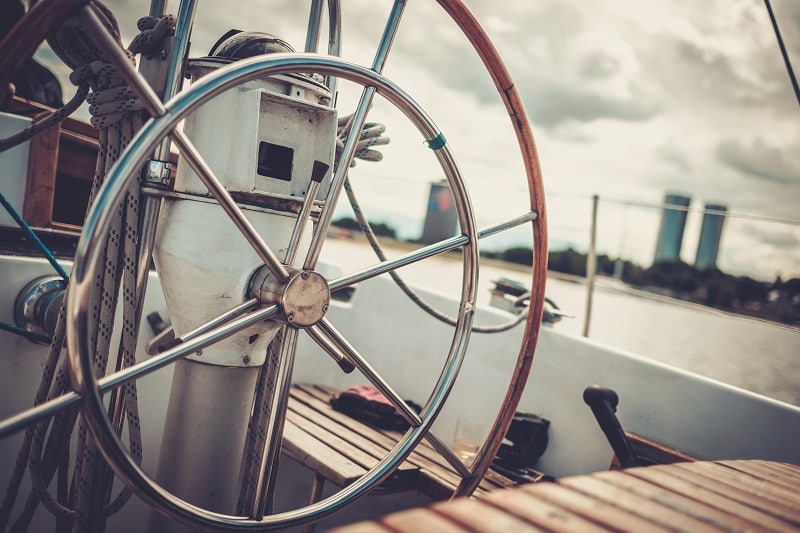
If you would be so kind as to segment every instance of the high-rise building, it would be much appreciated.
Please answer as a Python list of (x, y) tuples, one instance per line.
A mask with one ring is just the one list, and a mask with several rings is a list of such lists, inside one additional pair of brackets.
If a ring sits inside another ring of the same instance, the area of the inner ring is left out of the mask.
[(445, 179), (437, 183), (431, 183), (427, 212), (422, 235), (420, 241), (423, 243), (429, 244), (453, 237), (456, 233), (457, 225), (457, 214), (454, 199), (448, 183)]
[(667, 194), (664, 201), (664, 205), (654, 259), (654, 263), (661, 262), (679, 262), (680, 254), (688, 207), (691, 201), (689, 197), (676, 194)]
[(696, 269), (701, 270), (715, 268), (718, 255), (727, 206), (719, 204), (712, 204), (706, 203), (705, 210), (694, 265)]

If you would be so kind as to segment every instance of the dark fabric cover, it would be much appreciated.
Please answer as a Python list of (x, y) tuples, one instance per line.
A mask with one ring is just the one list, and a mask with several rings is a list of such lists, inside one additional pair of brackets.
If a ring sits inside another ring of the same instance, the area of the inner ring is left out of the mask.
[[(408, 423), (378, 389), (370, 385), (355, 385), (344, 390), (331, 398), (330, 402), (334, 409), (375, 428), (392, 430), (405, 431), (410, 427)], [(416, 411), (420, 412), (420, 407), (413, 402), (406, 400), (406, 403)]]

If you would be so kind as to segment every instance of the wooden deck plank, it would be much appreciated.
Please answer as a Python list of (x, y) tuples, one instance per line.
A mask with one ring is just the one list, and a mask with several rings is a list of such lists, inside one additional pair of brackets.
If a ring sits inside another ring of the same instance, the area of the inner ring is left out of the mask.
[(391, 514), (385, 517), (381, 522), (395, 532), (402, 533), (420, 533), (425, 532), (448, 533), (466, 533), (474, 530), (466, 528), (431, 509), (426, 509), (415, 509)]
[(586, 495), (619, 507), (629, 512), (657, 523), (667, 528), (672, 528), (699, 533), (724, 531), (724, 529), (702, 521), (661, 503), (657, 500), (650, 499), (635, 493), (608, 483), (597, 477), (585, 476), (578, 476), (562, 479), (562, 484), (582, 492)]
[(800, 507), (800, 495), (797, 491), (798, 484), (793, 489), (785, 486), (781, 482), (748, 473), (731, 467), (726, 463), (717, 463), (703, 462), (684, 465), (685, 469), (698, 472), (717, 480), (740, 486), (747, 486), (750, 491), (759, 491), (771, 495), (794, 506)]
[(593, 498), (559, 484), (552, 483), (521, 485), (518, 490), (526, 491), (538, 498), (549, 502), (580, 516), (585, 519), (596, 523), (608, 529), (621, 531), (650, 532), (666, 532), (670, 530), (618, 507)]
[[(715, 488), (707, 470), (674, 464), (601, 472), (585, 476), (568, 477), (553, 483), (530, 484), (485, 495), (482, 499), (466, 498), (435, 504), (431, 508), (402, 511), (381, 522), (392, 532), (445, 531), (453, 533), (467, 531), (486, 533), (502, 532), (563, 531), (586, 532), (609, 531), (680, 531), (691, 533), (720, 530), (729, 531), (800, 531), (794, 516), (770, 515), (737, 500), (749, 496), (751, 483), (761, 486), (770, 480), (745, 473), (754, 470), (763, 474), (776, 468), (790, 476), (800, 475), (800, 468), (790, 465), (744, 461), (733, 462), (740, 471), (731, 469), (729, 460), (712, 464), (712, 472), (722, 475), (739, 477), (742, 487), (732, 487), (727, 480)], [(382, 529), (342, 529), (336, 533), (387, 533)], [(790, 509), (793, 514), (799, 512), (796, 506)], [(455, 521), (461, 529), (452, 529)]]
[(726, 460), (724, 461), (717, 461), (718, 464), (723, 464), (738, 467), (745, 471), (755, 468), (762, 468), (771, 471), (789, 476), (790, 480), (800, 480), (800, 465), (781, 462), (762, 460)]
[[(436, 504), (432, 506), (433, 510), (464, 526), (469, 530), (481, 533), (504, 533), (545, 531), (518, 517), (504, 512), (496, 507), (491, 506), (474, 499), (463, 498), (442, 504)], [(429, 531), (423, 528), (416, 531)]]
[(709, 476), (707, 472), (699, 472), (695, 469), (685, 468), (674, 468), (663, 472), (674, 476), (744, 504), (749, 505), (784, 520), (800, 526), (800, 508), (797, 503), (783, 498), (770, 491), (755, 487), (745, 483), (737, 483), (718, 477)]
[(766, 462), (758, 461), (742, 462), (744, 461), (722, 461), (717, 463), (724, 466), (761, 479), (768, 482), (774, 486), (779, 486), (796, 493), (797, 488), (800, 483), (800, 473), (796, 467), (793, 468), (792, 465), (776, 463), (771, 464)]
[(595, 533), (606, 530), (578, 515), (539, 499), (534, 498), (532, 494), (521, 490), (498, 490), (484, 496), (481, 501), (495, 506), (517, 516), (534, 525), (550, 531), (557, 531), (567, 533)]
[(800, 508), (800, 494), (796, 489), (792, 490), (772, 483), (766, 479), (752, 476), (744, 472), (730, 468), (724, 464), (705, 462), (689, 463), (678, 467), (683, 470), (689, 470), (726, 484), (745, 487), (749, 491), (783, 502), (790, 506)]
[(377, 522), (371, 521), (365, 521), (326, 530), (326, 533), (395, 533), (394, 530), (388, 528)]
[(741, 521), (741, 527), (758, 528), (765, 531), (791, 531), (795, 529), (773, 516), (737, 502), (720, 495), (671, 476), (660, 471), (660, 467), (652, 467), (650, 468), (636, 468), (627, 470), (631, 477), (635, 477), (663, 488), (674, 493), (687, 494), (689, 499), (696, 506), (700, 504), (714, 509), (726, 516), (720, 523), (724, 524), (726, 520), (731, 520), (734, 516)]
[(698, 501), (691, 497), (670, 490), (629, 474), (631, 471), (640, 469), (630, 469), (625, 471), (615, 472), (604, 472), (592, 474), (593, 476), (641, 496), (658, 502), (702, 521), (724, 529), (751, 530), (757, 526), (753, 522), (745, 520)]

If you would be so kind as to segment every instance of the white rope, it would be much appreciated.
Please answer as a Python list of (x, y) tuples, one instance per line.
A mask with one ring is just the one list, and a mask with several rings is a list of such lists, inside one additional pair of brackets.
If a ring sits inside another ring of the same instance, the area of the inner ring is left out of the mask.
[[(57, 517), (59, 529), (70, 528), (74, 531), (101, 531), (104, 527), (106, 517), (122, 508), (130, 496), (130, 489), (124, 489), (111, 503), (107, 501), (113, 479), (94, 445), (83, 420), (79, 421), (76, 453), (71, 482), (67, 491), (66, 473), (71, 436), (78, 413), (73, 409), (30, 428), (26, 432), (0, 513), (0, 530), (4, 529), (9, 520), (27, 460), (33, 485), (33, 489), (12, 527), (14, 531), (26, 531), (39, 502)], [(91, 204), (107, 173), (145, 120), (140, 105), (116, 73), (116, 68), (107, 62), (102, 51), (87, 39), (79, 19), (73, 18), (64, 22), (49, 38), (50, 46), (73, 70), (70, 80), (82, 87), (88, 83), (93, 92), (87, 97), (94, 126), (101, 129), (97, 164), (90, 197)], [(95, 282), (102, 290), (92, 306), (93, 327), (89, 333), (90, 345), (95, 347), (95, 369), (98, 376), (105, 374), (109, 358), (117, 299), (121, 288), (123, 297), (123, 323), (121, 339), (117, 351), (125, 366), (134, 365), (138, 325), (135, 319), (135, 286), (139, 229), (139, 201), (138, 184), (133, 182), (111, 224), (102, 271)], [(38, 404), (61, 395), (70, 389), (63, 348), (66, 316), (62, 307), (40, 385), (34, 403)], [(175, 17), (169, 16), (158, 19), (147, 17), (139, 21), (140, 35), (134, 40), (128, 54), (132, 61), (135, 53), (149, 54), (168, 35), (174, 32)], [(141, 462), (142, 452), (136, 389), (134, 381), (122, 387), (130, 453), (137, 462)], [(111, 11), (93, 0), (93, 6), (109, 31), (119, 40), (119, 32)], [(48, 488), (56, 472), (60, 470), (58, 495), (53, 496)]]

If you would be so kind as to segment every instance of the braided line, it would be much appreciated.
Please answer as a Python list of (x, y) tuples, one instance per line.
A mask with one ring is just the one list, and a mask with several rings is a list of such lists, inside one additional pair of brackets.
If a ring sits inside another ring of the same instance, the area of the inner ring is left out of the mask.
[[(70, 488), (64, 471), (69, 463), (70, 438), (78, 413), (76, 409), (29, 428), (26, 432), (0, 511), (0, 530), (4, 529), (10, 517), (27, 462), (33, 487), (13, 527), (14, 531), (27, 529), (39, 502), (56, 516), (60, 531), (72, 524), (73, 532), (101, 528), (105, 517), (120, 509), (132, 494), (127, 488), (110, 504), (105, 505), (106, 485), (112, 482), (83, 420), (78, 423), (77, 450)], [(141, 107), (102, 52), (89, 40), (78, 18), (66, 20), (49, 38), (51, 48), (74, 70), (69, 79), (79, 87), (73, 100), (50, 116), (10, 139), (17, 144), (61, 120), (79, 105), (91, 87), (94, 92), (87, 97), (95, 126), (101, 128), (97, 164), (89, 201), (91, 206), (106, 174), (143, 122)], [(137, 332), (134, 293), (137, 249), (138, 241), (138, 186), (134, 184), (115, 215), (104, 256), (104, 271), (93, 281), (100, 297), (90, 305), (91, 325), (87, 334), (90, 346), (95, 348), (94, 364), (97, 375), (105, 375), (114, 323), (114, 313), (121, 283), (125, 297), (125, 318), (119, 352), (125, 366), (134, 364)], [(38, 405), (69, 390), (66, 358), (62, 357), (66, 321), (62, 306), (48, 357), (34, 402)], [(141, 461), (141, 434), (135, 384), (126, 384), (123, 390), (131, 453), (137, 461)], [(140, 52), (159, 46), (164, 37), (174, 32), (174, 17), (169, 16), (149, 22), (139, 22), (149, 35), (138, 40), (134, 48)], [(111, 34), (119, 41), (119, 31), (111, 11), (93, 0), (92, 5)], [(60, 471), (56, 499), (47, 490), (56, 471)], [(126, 51), (132, 62), (135, 53)]]
[(74, 96), (63, 106), (52, 113), (40, 119), (24, 129), (12, 135), (0, 140), (0, 152), (3, 152), (27, 141), (46, 130), (61, 122), (68, 116), (72, 114), (83, 102), (89, 92), (89, 87), (88, 83), (80, 84)]

